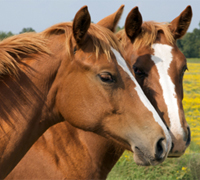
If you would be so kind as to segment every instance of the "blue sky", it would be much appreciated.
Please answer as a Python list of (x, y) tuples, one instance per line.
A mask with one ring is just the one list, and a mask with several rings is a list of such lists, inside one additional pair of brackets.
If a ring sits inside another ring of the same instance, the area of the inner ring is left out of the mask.
[(0, 23), (0, 31), (18, 33), (25, 27), (31, 27), (38, 32), (39, 32), (57, 23), (71, 21), (74, 17), (76, 13), (83, 5), (87, 5), (93, 22), (97, 22), (106, 16), (114, 12), (123, 4), (125, 5), (125, 9), (119, 24), (122, 27), (124, 24), (127, 15), (133, 7), (138, 6), (141, 13), (144, 21), (152, 20), (160, 22), (170, 22), (176, 17), (185, 9), (187, 5), (191, 5), (193, 10), (193, 15), (192, 22), (189, 29), (190, 33), (194, 28), (199, 28), (200, 16), (200, 0), (0, 0)]

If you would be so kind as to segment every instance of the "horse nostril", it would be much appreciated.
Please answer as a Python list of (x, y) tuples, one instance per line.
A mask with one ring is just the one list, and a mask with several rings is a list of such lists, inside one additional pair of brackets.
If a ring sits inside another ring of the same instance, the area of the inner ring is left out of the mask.
[(161, 138), (161, 140), (160, 138), (156, 145), (156, 152), (155, 156), (157, 160), (159, 160), (163, 159), (163, 154), (164, 150), (163, 147), (163, 143), (162, 143), (164, 139), (165, 138)]
[(190, 128), (188, 127), (187, 126), (187, 132), (188, 130), (187, 136), (188, 134), (187, 138), (186, 145), (187, 146), (190, 144), (191, 138)]

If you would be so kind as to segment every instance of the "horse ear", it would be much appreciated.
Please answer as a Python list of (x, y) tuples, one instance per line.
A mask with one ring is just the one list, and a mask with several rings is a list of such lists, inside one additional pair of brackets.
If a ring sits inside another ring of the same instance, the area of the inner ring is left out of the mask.
[(178, 39), (184, 36), (188, 29), (192, 18), (192, 10), (191, 6), (187, 6), (185, 10), (177, 17), (170, 23), (169, 27), (175, 39)]
[(137, 6), (133, 8), (129, 13), (126, 19), (125, 26), (125, 31), (128, 37), (133, 41), (134, 41), (134, 40), (138, 35), (141, 31), (141, 27), (142, 23), (143, 22), (142, 17)]
[(117, 31), (116, 30), (117, 25), (120, 19), (123, 12), (124, 6), (125, 5), (121, 5), (119, 9), (114, 13), (106, 17), (98, 22), (97, 24), (107, 28), (111, 30), (113, 32)]
[(87, 6), (82, 7), (76, 14), (73, 22), (73, 34), (77, 44), (80, 45), (82, 44), (85, 38), (87, 32), (90, 26), (91, 21), (90, 14), (89, 14)]

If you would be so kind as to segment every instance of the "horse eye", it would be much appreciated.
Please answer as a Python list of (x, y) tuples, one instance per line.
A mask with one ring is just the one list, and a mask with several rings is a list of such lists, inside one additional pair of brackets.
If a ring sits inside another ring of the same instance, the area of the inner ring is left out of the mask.
[(115, 81), (113, 77), (110, 73), (106, 72), (99, 74), (99, 76), (101, 80), (102, 81), (108, 83), (116, 82)]
[(143, 71), (139, 69), (135, 66), (133, 66), (134, 73), (139, 76), (143, 77), (147, 75), (143, 72)]

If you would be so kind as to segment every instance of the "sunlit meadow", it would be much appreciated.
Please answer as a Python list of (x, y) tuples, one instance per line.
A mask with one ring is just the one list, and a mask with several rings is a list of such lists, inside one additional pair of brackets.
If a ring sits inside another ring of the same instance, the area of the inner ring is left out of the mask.
[(136, 165), (132, 157), (132, 153), (126, 151), (117, 163), (113, 169), (110, 173), (107, 179), (109, 180), (113, 179), (118, 180), (129, 180), (134, 179), (138, 180), (142, 179), (149, 180), (147, 179), (171, 180), (179, 179), (190, 180), (200, 180), (200, 59), (188, 59), (188, 71), (186, 71), (184, 78), (184, 97), (183, 104), (187, 121), (190, 126), (191, 130), (191, 144), (182, 157), (173, 159), (168, 159), (160, 165), (152, 167), (141, 167)]

